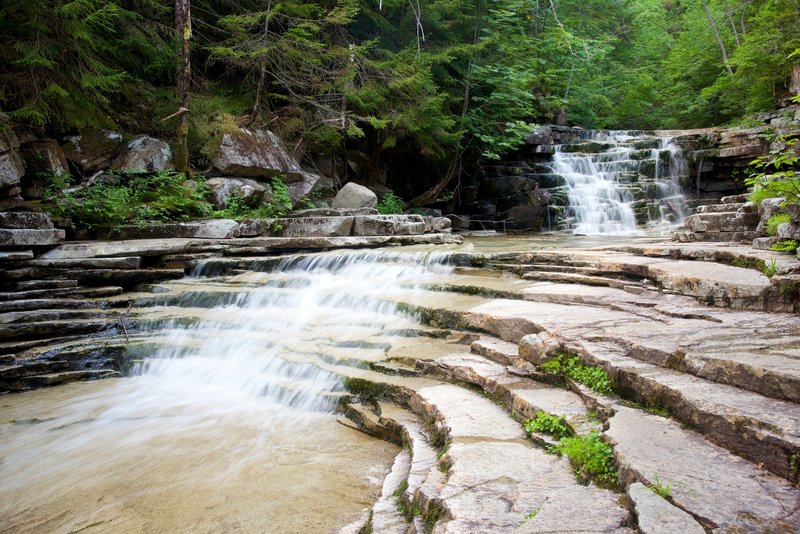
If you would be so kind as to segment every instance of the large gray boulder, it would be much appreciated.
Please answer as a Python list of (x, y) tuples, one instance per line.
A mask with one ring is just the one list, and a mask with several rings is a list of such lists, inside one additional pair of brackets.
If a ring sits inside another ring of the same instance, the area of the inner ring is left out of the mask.
[(345, 185), (336, 195), (331, 204), (331, 208), (340, 209), (376, 208), (378, 202), (376, 194), (369, 189), (353, 182), (350, 182)]
[(126, 145), (114, 161), (112, 167), (117, 170), (127, 170), (156, 172), (174, 169), (171, 150), (168, 144), (164, 141), (144, 135), (135, 138)]
[(19, 152), (20, 143), (13, 130), (10, 126), (0, 121), (0, 188), (10, 187), (18, 185), (25, 171), (24, 162)]
[(211, 163), (215, 169), (224, 175), (250, 177), (279, 177), (288, 183), (298, 181), (302, 181), (306, 173), (286, 150), (278, 137), (270, 131), (252, 131), (243, 129), (238, 132), (225, 134)]
[(245, 206), (252, 207), (257, 206), (263, 199), (268, 188), (264, 185), (251, 179), (240, 178), (217, 177), (206, 180), (206, 185), (209, 191), (210, 200), (217, 210), (225, 209), (230, 204), (231, 198), (235, 196), (240, 197)]
[(88, 129), (81, 131), (79, 135), (65, 137), (65, 143), (62, 147), (65, 157), (77, 168), (82, 172), (88, 174), (109, 168), (114, 158), (122, 145), (122, 135), (116, 132), (103, 130)]

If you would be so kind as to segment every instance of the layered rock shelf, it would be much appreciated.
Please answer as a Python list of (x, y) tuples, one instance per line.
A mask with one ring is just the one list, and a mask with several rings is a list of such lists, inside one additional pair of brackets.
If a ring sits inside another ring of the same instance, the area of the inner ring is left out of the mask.
[[(343, 343), (321, 337), (315, 353), (289, 351), (284, 357), (340, 376), (347, 391), (338, 393), (342, 423), (404, 446), (385, 481), (381, 495), (362, 520), (342, 532), (511, 532), (593, 531), (616, 532), (799, 531), (800, 509), (797, 462), (800, 457), (800, 327), (797, 259), (736, 244), (681, 243), (641, 241), (595, 248), (554, 248), (497, 253), (441, 251), (437, 259), (455, 266), (455, 271), (380, 297), (410, 314), (388, 328), (354, 316), (360, 333)], [(278, 267), (313, 261), (319, 251), (337, 248), (456, 242), (461, 239), (444, 233), (405, 236), (269, 237), (226, 239), (166, 239), (64, 244), (33, 259), (16, 260), (9, 269), (2, 297), (1, 383), (5, 392), (125, 374), (132, 363), (159, 347), (158, 325), (198, 321), (235, 303), (242, 290), (291, 291), (296, 270), (281, 270), (277, 284), (264, 284)], [(596, 436), (613, 447), (616, 482), (588, 482), (577, 476), (568, 459), (552, 452), (559, 440), (548, 434), (524, 431), (522, 423), (542, 412), (560, 417), (573, 436)], [(570, 354), (607, 373), (616, 393), (599, 394), (573, 379), (544, 372), (542, 364), (558, 354)], [(752, 266), (774, 260), (778, 273), (770, 279)], [(398, 252), (372, 261), (404, 261)], [(378, 354), (365, 348), (387, 347)]]

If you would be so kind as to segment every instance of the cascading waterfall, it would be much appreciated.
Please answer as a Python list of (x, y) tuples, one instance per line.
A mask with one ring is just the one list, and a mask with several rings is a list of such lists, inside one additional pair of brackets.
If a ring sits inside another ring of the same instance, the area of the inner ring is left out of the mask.
[[(272, 477), (282, 469), (283, 456), (306, 465), (303, 456), (335, 456), (340, 463), (345, 444), (335, 445), (336, 420), (324, 414), (332, 409), (342, 388), (340, 375), (382, 358), (401, 329), (421, 328), (415, 318), (401, 311), (392, 299), (418, 290), (427, 277), (449, 272), (445, 253), (337, 252), (286, 261), (270, 272), (249, 272), (207, 279), (191, 278), (171, 283), (160, 305), (146, 310), (144, 327), (130, 334), (130, 378), (80, 386), (103, 388), (70, 398), (43, 416), (13, 426), (13, 437), (1, 435), (4, 444), (0, 466), (0, 515), (24, 522), (32, 491), (45, 502), (56, 503), (66, 494), (90, 493), (108, 481), (114, 494), (114, 472), (148, 481), (148, 493), (161, 484), (189, 489), (213, 477), (210, 483), (237, 493), (238, 481), (255, 469), (276, 462), (263, 476)], [(309, 439), (334, 441), (334, 449), (307, 450)], [(182, 498), (177, 490), (169, 490), (164, 502)], [(287, 475), (286, 485), (306, 472), (299, 466), (296, 475)], [(183, 465), (198, 452), (205, 460)], [(127, 494), (119, 497), (120, 505), (107, 495), (108, 502), (123, 507)], [(359, 459), (347, 457), (350, 464), (359, 466)], [(261, 499), (267, 505), (273, 495)]]
[(679, 180), (688, 173), (688, 166), (683, 158), (680, 147), (669, 138), (649, 136), (632, 132), (594, 132), (586, 142), (557, 146), (552, 160), (552, 173), (563, 177), (567, 191), (568, 209), (564, 222), (575, 234), (594, 235), (638, 235), (643, 233), (641, 225), (655, 226), (680, 222), (685, 215), (685, 204), (681, 191)]

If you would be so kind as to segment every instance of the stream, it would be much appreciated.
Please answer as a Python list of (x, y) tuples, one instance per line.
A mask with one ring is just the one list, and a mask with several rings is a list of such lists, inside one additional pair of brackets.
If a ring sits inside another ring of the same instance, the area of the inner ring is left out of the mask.
[[(130, 339), (126, 378), (80, 383), (0, 397), (0, 530), (20, 532), (65, 532), (92, 531), (139, 532), (189, 531), (334, 532), (350, 524), (362, 524), (399, 449), (340, 424), (334, 412), (338, 397), (344, 394), (342, 377), (370, 374), (369, 365), (390, 358), (419, 359), (453, 352), (453, 339), (444, 339), (397, 305), (396, 301), (417, 302), (426, 286), (447, 282), (475, 283), (448, 264), (451, 253), (556, 247), (563, 244), (563, 235), (513, 238), (476, 238), (463, 247), (406, 247), (394, 250), (329, 252), (287, 260), (268, 272), (237, 272), (223, 276), (196, 277), (160, 284), (154, 306), (144, 309)], [(437, 292), (433, 296), (452, 309), (472, 306), (479, 297)], [(486, 283), (500, 289), (522, 283), (517, 277), (495, 276)], [(597, 245), (598, 239), (570, 238), (571, 245)], [(415, 388), (417, 378), (405, 378), (403, 384)]]

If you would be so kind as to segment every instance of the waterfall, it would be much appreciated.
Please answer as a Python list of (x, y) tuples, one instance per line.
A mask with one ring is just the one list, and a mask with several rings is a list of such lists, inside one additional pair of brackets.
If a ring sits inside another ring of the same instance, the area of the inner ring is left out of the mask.
[[(126, 510), (131, 486), (148, 495), (158, 493), (161, 513), (168, 515), (173, 507), (193, 506), (217, 532), (228, 530), (213, 514), (219, 504), (214, 487), (239, 499), (245, 481), (258, 473), (261, 487), (274, 477), (274, 494), (253, 496), (249, 506), (263, 510), (260, 515), (281, 514), (282, 522), (304, 514), (310, 497), (298, 498), (296, 508), (279, 500), (288, 487), (307, 487), (337, 506), (327, 492), (339, 494), (355, 480), (341, 464), (358, 466), (374, 461), (368, 448), (384, 450), (385, 444), (352, 446), (353, 434), (329, 415), (343, 390), (342, 377), (369, 371), (370, 362), (383, 360), (396, 339), (423, 328), (415, 317), (401, 309), (395, 301), (409, 301), (427, 279), (449, 273), (446, 253), (351, 252), (330, 252), (285, 260), (269, 272), (241, 272), (209, 278), (191, 277), (161, 284), (165, 291), (153, 307), (143, 309), (136, 329), (129, 318), (129, 378), (80, 384), (44, 393), (33, 392), (27, 404), (42, 401), (46, 407), (4, 426), (3, 452), (0, 458), (0, 515), (29, 522), (31, 501), (39, 503), (40, 511), (79, 506), (65, 499), (102, 492), (102, 506)], [(54, 521), (70, 521), (71, 515), (53, 511)], [(296, 526), (275, 526), (276, 531), (297, 530)], [(360, 502), (354, 497), (347, 497), (348, 506)], [(72, 531), (75, 525), (69, 524), (62, 531)], [(194, 490), (207, 484), (212, 490)], [(191, 499), (209, 499), (192, 505)], [(317, 480), (321, 471), (328, 482)], [(84, 497), (94, 503), (98, 497)]]
[(685, 202), (681, 193), (680, 178), (688, 174), (688, 166), (678, 145), (671, 138), (650, 136), (634, 132), (592, 132), (588, 139), (582, 143), (557, 146), (552, 160), (552, 172), (564, 179), (569, 207), (563, 224), (575, 234), (594, 235), (643, 235), (642, 224), (654, 227), (679, 223), (685, 215)]

